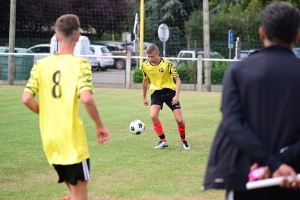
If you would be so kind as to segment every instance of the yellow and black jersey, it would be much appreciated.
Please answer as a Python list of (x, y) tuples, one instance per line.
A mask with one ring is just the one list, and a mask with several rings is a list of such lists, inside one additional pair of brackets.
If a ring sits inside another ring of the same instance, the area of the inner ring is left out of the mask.
[(176, 90), (176, 86), (174, 82), (174, 78), (178, 76), (179, 76), (174, 66), (169, 60), (161, 58), (161, 59), (160, 63), (156, 66), (152, 65), (149, 60), (145, 61), (141, 66), (140, 68), (143, 72), (143, 79), (147, 79), (150, 81), (150, 85), (149, 89), (152, 94), (155, 90), (160, 90), (164, 88), (168, 88), (174, 90)]

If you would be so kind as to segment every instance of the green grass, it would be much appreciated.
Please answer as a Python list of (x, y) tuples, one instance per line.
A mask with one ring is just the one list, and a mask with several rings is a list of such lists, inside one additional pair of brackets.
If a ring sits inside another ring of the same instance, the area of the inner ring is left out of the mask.
[[(224, 191), (201, 191), (205, 170), (211, 143), (221, 117), (220, 112), (220, 101), (221, 93), (203, 93), (192, 91), (181, 91), (180, 99), (182, 107), (183, 116), (187, 125), (187, 139), (191, 147), (189, 151), (184, 150), (181, 145), (177, 128), (173, 114), (165, 104), (160, 116), (169, 145), (167, 149), (160, 150), (153, 149), (159, 140), (153, 129), (149, 115), (149, 107), (144, 106), (142, 100), (142, 90), (129, 89), (105, 89), (95, 88), (94, 98), (98, 106), (99, 111), (103, 120), (111, 134), (111, 139), (103, 145), (97, 144), (95, 136), (93, 121), (89, 118), (82, 105), (80, 107), (80, 114), (84, 122), (91, 156), (91, 179), (88, 186), (89, 194), (89, 199), (96, 200), (100, 199), (149, 200), (224, 200)], [(46, 160), (42, 147), (39, 131), (38, 116), (26, 108), (21, 101), (24, 86), (14, 86), (0, 85), (0, 200), (21, 200), (59, 200), (68, 193), (64, 184), (57, 184), (57, 175), (53, 168)], [(145, 132), (140, 135), (133, 135), (128, 131), (129, 122), (134, 119), (139, 119), (143, 121), (146, 127)]]

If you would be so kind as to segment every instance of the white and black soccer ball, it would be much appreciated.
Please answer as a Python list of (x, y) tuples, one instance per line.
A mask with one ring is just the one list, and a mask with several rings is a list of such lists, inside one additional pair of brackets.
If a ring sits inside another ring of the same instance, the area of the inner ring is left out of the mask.
[(129, 129), (132, 134), (139, 135), (145, 130), (145, 124), (140, 120), (137, 119), (132, 121), (131, 122), (129, 126)]

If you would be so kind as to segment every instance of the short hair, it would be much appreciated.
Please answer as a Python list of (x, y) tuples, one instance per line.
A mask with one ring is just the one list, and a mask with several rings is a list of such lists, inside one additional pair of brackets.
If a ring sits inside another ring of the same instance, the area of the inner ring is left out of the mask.
[(262, 13), (261, 22), (262, 20), (262, 26), (268, 39), (273, 42), (277, 42), (286, 44), (290, 44), (292, 43), (294, 38), (298, 31), (300, 23), (300, 13), (298, 9), (290, 3), (286, 2), (274, 2), (276, 3), (272, 3), (265, 8)]
[(159, 53), (159, 49), (158, 48), (155, 44), (151, 44), (147, 47), (146, 52), (147, 53), (149, 54), (154, 52)]
[(63, 15), (56, 20), (55, 27), (55, 32), (59, 33), (60, 34), (64, 37), (69, 37), (76, 34), (80, 33), (80, 23), (79, 19), (76, 15), (72, 14), (66, 14), (64, 15)]

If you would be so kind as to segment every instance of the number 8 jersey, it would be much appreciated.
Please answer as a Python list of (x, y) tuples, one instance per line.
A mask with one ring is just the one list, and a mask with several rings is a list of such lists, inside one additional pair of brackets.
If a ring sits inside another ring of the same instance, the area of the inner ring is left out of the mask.
[(34, 65), (30, 73), (30, 77), (26, 86), (25, 91), (29, 92), (35, 95), (38, 94), (39, 110), (39, 118), (40, 128), (43, 146), (49, 164), (58, 164), (65, 165), (78, 163), (90, 157), (89, 156), (86, 137), (82, 121), (79, 116), (78, 111), (80, 100), (80, 93), (85, 90), (93, 92), (91, 72), (91, 65), (87, 60), (81, 57), (77, 57), (71, 54), (62, 54), (58, 55), (52, 55), (37, 61)]

